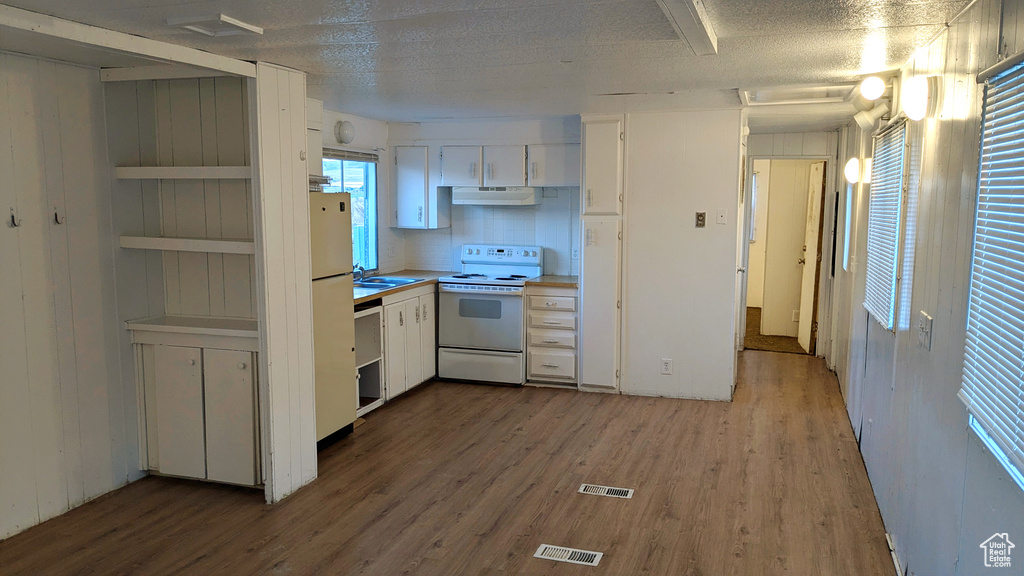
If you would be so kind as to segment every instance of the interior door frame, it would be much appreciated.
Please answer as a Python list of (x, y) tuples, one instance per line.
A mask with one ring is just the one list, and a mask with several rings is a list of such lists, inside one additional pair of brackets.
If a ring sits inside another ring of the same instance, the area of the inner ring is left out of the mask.
[[(831, 203), (828, 190), (838, 160), (824, 155), (807, 156), (793, 155), (751, 155), (746, 158), (747, 171), (744, 175), (744, 221), (742, 225), (745, 231), (745, 238), (748, 243), (742, 250), (742, 260), (741, 267), (744, 271), (743, 289), (740, 296), (743, 305), (739, 311), (740, 316), (737, 320), (738, 330), (742, 329), (743, 333), (739, 335), (738, 342), (740, 349), (745, 349), (744, 344), (747, 317), (746, 306), (746, 290), (749, 279), (747, 272), (749, 264), (749, 228), (755, 215), (749, 210), (753, 183), (753, 168), (755, 160), (805, 160), (809, 162), (825, 162), (823, 193), (819, 218), (818, 251), (816, 270), (812, 322), (818, 322), (819, 293), (821, 293), (822, 271), (825, 226), (833, 227), (834, 223), (825, 221), (825, 215), (829, 213), (826, 203)], [(817, 340), (821, 333), (820, 329), (812, 335), (810, 356), (815, 356)]]

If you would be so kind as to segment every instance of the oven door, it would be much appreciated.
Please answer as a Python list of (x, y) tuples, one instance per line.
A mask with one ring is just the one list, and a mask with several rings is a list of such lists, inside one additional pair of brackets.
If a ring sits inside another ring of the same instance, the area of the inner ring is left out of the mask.
[(441, 285), (439, 292), (439, 315), (438, 320), (439, 346), (473, 349), (517, 351), (523, 351), (524, 318), (522, 289), (489, 292), (477, 286), (458, 287), (449, 285)]

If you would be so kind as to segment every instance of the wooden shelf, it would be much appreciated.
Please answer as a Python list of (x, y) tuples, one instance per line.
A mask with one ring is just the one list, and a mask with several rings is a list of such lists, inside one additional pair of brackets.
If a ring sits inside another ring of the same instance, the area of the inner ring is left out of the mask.
[(248, 166), (177, 166), (165, 167), (144, 166), (140, 167), (115, 167), (115, 174), (118, 179), (252, 179), (252, 168)]
[(159, 316), (126, 321), (127, 329), (182, 334), (194, 334), (216, 336), (255, 338), (260, 337), (257, 319), (163, 315)]
[(120, 236), (120, 244), (121, 248), (171, 251), (235, 254), (255, 254), (255, 244), (253, 240), (231, 239), (214, 239), (192, 238), (160, 237), (130, 236)]

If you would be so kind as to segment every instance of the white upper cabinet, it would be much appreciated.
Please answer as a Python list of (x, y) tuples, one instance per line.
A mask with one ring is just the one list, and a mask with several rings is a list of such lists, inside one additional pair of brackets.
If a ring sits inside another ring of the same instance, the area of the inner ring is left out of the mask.
[(445, 186), (483, 186), (482, 146), (441, 146), (441, 183)]
[(581, 146), (577, 144), (545, 144), (541, 145), (529, 145), (528, 150), (528, 186), (551, 187), (579, 186), (581, 179)]
[(621, 116), (613, 117), (597, 117), (593, 119), (584, 119), (582, 128), (583, 134), (583, 179), (581, 204), (584, 215), (620, 215), (622, 210), (623, 162), (623, 120)]
[(491, 145), (483, 147), (484, 170), (483, 175), (483, 185), (489, 187), (512, 186), (524, 186), (526, 182), (526, 145)]
[(395, 148), (395, 168), (396, 208), (397, 228), (427, 228), (428, 162), (428, 147), (405, 147), (401, 146)]

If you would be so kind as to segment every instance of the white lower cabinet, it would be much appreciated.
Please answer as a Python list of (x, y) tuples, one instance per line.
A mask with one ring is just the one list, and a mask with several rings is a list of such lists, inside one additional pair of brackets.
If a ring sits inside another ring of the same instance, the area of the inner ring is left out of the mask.
[(141, 345), (145, 404), (148, 468), (162, 474), (244, 485), (260, 485), (256, 381), (254, 367), (255, 354), (251, 351), (229, 350), (160, 344)]
[(527, 286), (527, 362), (528, 380), (532, 382), (573, 384), (577, 382), (577, 357), (576, 353), (577, 339), (577, 289), (536, 286)]
[(386, 370), (385, 387), (388, 401), (432, 377), (436, 374), (436, 286), (431, 285), (426, 287), (395, 294), (384, 299), (384, 320), (385, 346), (384, 353)]

